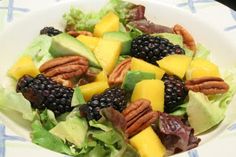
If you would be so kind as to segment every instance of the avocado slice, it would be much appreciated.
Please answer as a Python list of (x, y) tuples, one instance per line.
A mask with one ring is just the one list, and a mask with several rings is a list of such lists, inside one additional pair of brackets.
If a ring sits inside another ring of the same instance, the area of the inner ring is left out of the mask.
[(84, 141), (86, 137), (87, 133), (88, 127), (87, 123), (85, 119), (79, 118), (75, 116), (70, 118), (65, 121), (59, 122), (55, 127), (50, 130), (50, 134), (51, 133), (56, 136), (60, 138), (65, 141), (66, 140), (74, 144), (79, 148), (81, 148)]
[(120, 41), (122, 44), (122, 48), (121, 55), (126, 55), (130, 53), (131, 43), (132, 39), (129, 33), (127, 32), (108, 32), (103, 35), (103, 39), (110, 40)]
[(50, 48), (49, 51), (53, 57), (67, 56), (72, 55), (79, 55), (84, 57), (88, 59), (91, 66), (101, 68), (98, 61), (95, 56), (89, 48), (88, 48), (81, 42), (75, 38), (71, 36), (66, 33), (62, 33), (58, 35), (57, 35), (52, 38), (52, 43)]
[(127, 91), (133, 91), (134, 88), (137, 83), (143, 80), (151, 79), (155, 79), (155, 74), (153, 73), (144, 72), (140, 71), (128, 71), (123, 82), (122, 87), (124, 89)]
[(189, 91), (189, 102), (187, 106), (187, 113), (189, 122), (191, 127), (193, 127), (195, 131), (195, 134), (199, 134), (204, 132), (221, 122), (224, 118), (224, 113), (222, 109), (217, 105), (212, 103), (208, 100), (208, 97), (201, 93), (196, 93), (192, 91)]
[(151, 35), (155, 36), (160, 36), (160, 37), (168, 39), (171, 43), (175, 45), (180, 45), (178, 46), (183, 47), (183, 39), (181, 35), (169, 33), (158, 33), (154, 34)]

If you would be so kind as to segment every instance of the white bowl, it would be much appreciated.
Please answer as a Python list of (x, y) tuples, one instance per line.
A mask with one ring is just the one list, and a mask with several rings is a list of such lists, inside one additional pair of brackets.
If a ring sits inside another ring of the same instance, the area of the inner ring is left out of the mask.
[[(6, 76), (6, 72), (10, 65), (12, 65), (20, 54), (39, 33), (39, 30), (45, 26), (54, 26), (58, 28), (64, 29), (64, 24), (62, 16), (66, 12), (68, 12), (71, 6), (76, 6), (85, 11), (93, 11), (97, 10), (105, 4), (107, 0), (97, 0), (85, 0), (87, 1), (80, 0), (80, 1), (61, 3), (52, 7), (36, 12), (30, 14), (24, 18), (8, 26), (8, 27), (0, 36), (0, 70), (0, 80), (2, 85), (9, 88), (9, 81)], [(198, 17), (174, 7), (164, 4), (154, 0), (130, 0), (138, 4), (143, 4), (146, 8), (146, 17), (152, 21), (163, 25), (172, 26), (177, 23), (182, 25), (190, 31), (197, 41), (203, 44), (212, 51), (212, 60), (217, 63), (219, 67), (226, 68), (230, 67), (235, 63), (236, 53), (236, 48), (232, 42), (225, 37), (224, 33), (216, 29), (210, 22), (206, 23)], [(202, 140), (201, 145), (212, 140), (220, 134), (228, 125), (231, 121), (236, 119), (236, 109), (236, 100), (234, 99), (231, 103), (226, 114), (226, 118), (218, 127), (204, 135), (199, 136)], [(18, 134), (28, 139), (29, 139), (29, 126), (22, 118), (1, 113), (0, 112), (0, 117), (6, 125)]]

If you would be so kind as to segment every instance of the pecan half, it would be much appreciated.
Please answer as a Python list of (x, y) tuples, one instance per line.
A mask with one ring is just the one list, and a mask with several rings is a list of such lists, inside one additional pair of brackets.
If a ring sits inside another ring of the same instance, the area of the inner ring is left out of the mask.
[(128, 137), (131, 137), (143, 130), (154, 122), (158, 117), (158, 113), (153, 111), (152, 110), (150, 103), (151, 102), (145, 99), (140, 99), (130, 104), (122, 113), (125, 117), (125, 118), (127, 125), (126, 131), (125, 131)]
[(127, 58), (129, 59), (126, 59), (116, 66), (116, 67), (109, 76), (108, 81), (110, 85), (118, 85), (122, 83), (126, 74), (129, 69), (130, 71), (131, 59), (132, 58)]
[(80, 78), (77, 84), (80, 85), (78, 86), (84, 85), (88, 83), (92, 82), (96, 79), (97, 73), (94, 72), (89, 69), (88, 69), (86, 73)]
[[(65, 83), (65, 80), (68, 80), (74, 77), (81, 76), (85, 73), (87, 72), (89, 65), (88, 66), (88, 61), (86, 58), (79, 56), (67, 56), (65, 57), (61, 57), (50, 60), (41, 65), (39, 69), (41, 73), (43, 73), (45, 76), (50, 77), (54, 80), (60, 83)], [(68, 81), (66, 84), (70, 85), (70, 83)]]
[(76, 37), (80, 35), (91, 36), (92, 38), (93, 34), (91, 32), (85, 31), (79, 31), (71, 30), (67, 32), (68, 34), (74, 37)]
[(186, 31), (188, 30), (186, 29), (182, 26), (178, 24), (176, 24), (175, 26), (174, 24), (173, 30), (175, 33), (181, 35), (183, 37), (183, 41), (186, 46), (195, 53), (196, 51), (196, 45), (195, 41), (193, 37), (190, 33), (191, 32)]
[(220, 94), (227, 92), (229, 88), (228, 84), (222, 79), (218, 77), (201, 77), (203, 78), (192, 79), (194, 80), (189, 80), (185, 82), (185, 85), (188, 90), (191, 90), (195, 92), (199, 92), (203, 93), (207, 95)]

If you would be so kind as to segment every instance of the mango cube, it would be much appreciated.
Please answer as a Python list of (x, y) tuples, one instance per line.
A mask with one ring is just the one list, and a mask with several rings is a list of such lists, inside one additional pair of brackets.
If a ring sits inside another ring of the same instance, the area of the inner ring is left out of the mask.
[(122, 47), (122, 46), (121, 42), (117, 41), (113, 41), (109, 40), (101, 39), (98, 44), (94, 51), (94, 53), (96, 57), (106, 74), (109, 75), (112, 71), (114, 68), (120, 54)]
[(119, 18), (115, 13), (111, 12), (110, 12), (104, 16), (95, 26), (94, 31), (94, 35), (98, 37), (102, 37), (104, 33), (108, 32), (112, 32), (119, 31), (119, 27), (120, 23), (119, 22)]
[(91, 99), (93, 95), (102, 93), (105, 89), (109, 88), (108, 82), (94, 82), (80, 86), (80, 88), (81, 92), (84, 97), (85, 101), (87, 101)]
[(31, 57), (29, 56), (23, 56), (9, 69), (8, 74), (10, 76), (17, 80), (22, 77), (22, 76), (26, 74), (34, 77), (40, 73), (38, 69), (35, 65)]
[(93, 51), (97, 45), (100, 39), (101, 38), (95, 37), (93, 37), (84, 35), (80, 35), (77, 37), (76, 38), (89, 48)]
[(220, 73), (218, 67), (218, 66), (211, 62), (207, 60), (199, 58), (195, 59), (191, 62), (191, 63), (186, 73), (186, 79), (189, 80), (197, 78), (211, 76), (216, 77), (220, 77)]
[(139, 82), (136, 84), (132, 94), (131, 100), (132, 102), (142, 98), (146, 99), (150, 101), (151, 101), (151, 105), (153, 110), (163, 112), (164, 110), (164, 82), (160, 80), (144, 80), (140, 82)]
[(157, 60), (158, 65), (168, 73), (171, 74), (175, 75), (182, 79), (183, 79), (184, 76), (192, 59), (190, 59), (192, 58), (185, 55), (180, 55), (174, 54), (176, 55), (171, 55), (167, 56), (162, 59), (158, 61)]
[(156, 79), (161, 79), (163, 76), (165, 72), (165, 71), (156, 66), (146, 62), (140, 59), (134, 58), (134, 56), (131, 60), (131, 70), (137, 71), (141, 71), (145, 72), (154, 73), (156, 75)]
[(104, 81), (107, 82), (108, 80), (106, 73), (104, 71), (100, 71), (102, 72), (98, 73), (95, 79), (95, 83), (96, 82)]
[(156, 134), (151, 127), (148, 127), (136, 135), (131, 138), (130, 141), (131, 145), (135, 147), (139, 153), (141, 157), (163, 157), (165, 154), (166, 150), (164, 146), (159, 138)]

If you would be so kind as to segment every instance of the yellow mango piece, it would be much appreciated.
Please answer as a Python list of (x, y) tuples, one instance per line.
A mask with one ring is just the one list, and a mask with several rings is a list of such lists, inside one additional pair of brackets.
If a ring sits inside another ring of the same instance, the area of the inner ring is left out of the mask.
[(116, 41), (101, 39), (98, 44), (94, 51), (94, 53), (96, 57), (106, 74), (109, 75), (112, 71), (114, 68), (120, 54), (122, 47), (122, 46), (121, 42), (117, 41)]
[(185, 55), (180, 55), (174, 54), (176, 55), (171, 55), (167, 56), (162, 59), (158, 61), (157, 60), (158, 65), (168, 73), (171, 74), (175, 75), (182, 79), (184, 76), (192, 59), (190, 59), (192, 58)]
[(75, 37), (84, 44), (93, 51), (97, 45), (100, 39), (101, 38), (88, 36), (82, 35), (77, 36), (79, 37)]
[(119, 25), (120, 25), (119, 21), (119, 17), (114, 13), (112, 12), (110, 12), (104, 16), (95, 26), (94, 31), (94, 35), (98, 37), (102, 37), (105, 32), (114, 32), (119, 30)]
[(138, 71), (148, 72), (151, 73), (155, 73), (156, 77), (156, 79), (161, 79), (163, 76), (165, 72), (165, 71), (156, 66), (146, 62), (140, 59), (134, 58), (134, 56), (131, 60), (131, 70)]
[(10, 76), (17, 80), (22, 77), (22, 76), (26, 74), (34, 77), (40, 73), (38, 69), (35, 65), (31, 57), (29, 56), (22, 56), (22, 57), (18, 59), (16, 63), (9, 69), (8, 74)]
[(80, 88), (81, 92), (84, 97), (85, 101), (87, 101), (91, 99), (93, 95), (97, 94), (101, 94), (105, 89), (109, 88), (108, 82), (94, 82), (80, 86)]
[(186, 73), (186, 79), (189, 80), (197, 78), (211, 76), (216, 77), (220, 77), (220, 73), (218, 67), (218, 66), (211, 62), (205, 59), (197, 58), (198, 59), (194, 59), (191, 63)]
[(104, 81), (106, 81), (107, 83), (108, 79), (106, 73), (103, 71), (102, 71), (96, 76), (95, 81), (95, 82)]
[(166, 151), (165, 147), (164, 146), (159, 138), (156, 134), (151, 127), (148, 127), (136, 135), (131, 138), (130, 141), (131, 145), (136, 148), (139, 153), (141, 157), (162, 157), (165, 155)]
[(151, 105), (153, 110), (163, 112), (164, 110), (164, 82), (160, 80), (154, 79), (156, 80), (145, 80), (141, 81), (136, 84), (132, 94), (131, 100), (132, 102), (142, 98), (147, 99), (147, 100), (151, 101)]

